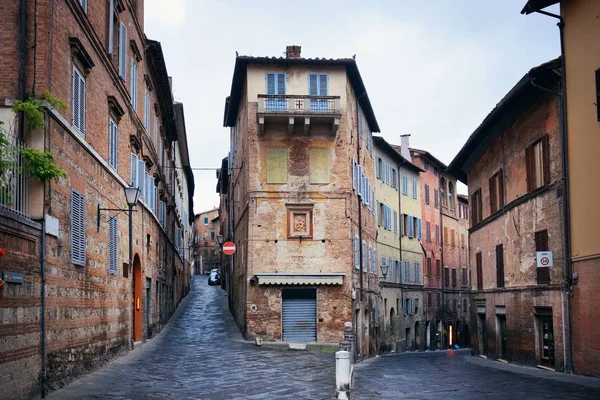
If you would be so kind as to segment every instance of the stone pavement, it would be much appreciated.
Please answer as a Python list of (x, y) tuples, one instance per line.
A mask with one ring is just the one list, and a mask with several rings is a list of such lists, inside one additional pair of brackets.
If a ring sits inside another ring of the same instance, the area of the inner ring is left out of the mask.
[(219, 287), (208, 286), (206, 276), (196, 276), (192, 281), (192, 291), (182, 303), (168, 326), (156, 337), (142, 346), (91, 374), (58, 391), (50, 393), (47, 398), (53, 400), (84, 399), (190, 399), (210, 400), (231, 399), (332, 399), (335, 389), (335, 355), (324, 351), (294, 352), (282, 349), (278, 350), (256, 347), (244, 341), (227, 308), (227, 296)]
[(596, 379), (569, 375), (526, 367), (512, 365), (470, 356), (470, 350), (454, 351), (422, 352), (397, 354), (371, 359), (355, 366), (354, 379), (354, 389), (350, 396), (350, 400), (396, 399), (509, 399), (513, 400), (522, 399), (600, 399), (600, 380)]

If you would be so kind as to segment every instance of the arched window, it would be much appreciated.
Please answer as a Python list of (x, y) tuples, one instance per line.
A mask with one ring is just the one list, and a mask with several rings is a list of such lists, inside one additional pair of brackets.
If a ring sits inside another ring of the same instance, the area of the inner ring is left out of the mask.
[(449, 181), (448, 184), (448, 193), (449, 207), (452, 209), (454, 209), (454, 187), (453, 182)]
[(444, 207), (447, 203), (446, 202), (446, 192), (447, 194), (446, 187), (446, 182), (445, 178), (442, 177), (440, 183), (440, 192), (441, 202)]

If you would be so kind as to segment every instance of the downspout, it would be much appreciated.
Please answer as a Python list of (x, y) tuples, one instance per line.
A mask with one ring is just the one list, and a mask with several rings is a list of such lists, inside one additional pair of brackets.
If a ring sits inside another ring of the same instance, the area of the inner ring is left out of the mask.
[(570, 209), (570, 196), (568, 174), (568, 156), (567, 113), (566, 94), (567, 96), (566, 66), (564, 48), (564, 22), (561, 16), (538, 9), (537, 13), (555, 18), (559, 20), (558, 25), (560, 36), (561, 60), (561, 89), (560, 93), (541, 87), (532, 82), (533, 85), (541, 89), (559, 96), (560, 114), (561, 153), (562, 171), (561, 179), (563, 188), (563, 205), (562, 210), (563, 214), (564, 226), (563, 236), (565, 257), (565, 267), (564, 298), (566, 311), (563, 315), (565, 319), (565, 324), (563, 324), (563, 334), (566, 344), (564, 351), (564, 363), (565, 373), (573, 374), (572, 347), (571, 306), (572, 270), (570, 232), (571, 232)]
[[(18, 99), (25, 102), (26, 68), (27, 38), (26, 36), (27, 32), (27, 19), (26, 0), (21, 0), (20, 5), (19, 39), (19, 55), (18, 90)], [(18, 138), (21, 143), (24, 137), (24, 111), (18, 111)]]
[[(41, 351), (41, 398), (45, 398), (46, 394), (46, 364), (47, 360), (46, 353), (46, 301), (45, 297), (46, 293), (46, 279), (45, 275), (46, 259), (46, 243), (45, 206), (44, 204), (41, 224), (42, 226), (41, 235), (40, 264), (41, 274), (41, 295), (40, 318), (40, 329)], [(44, 185), (44, 192), (43, 199), (46, 199), (46, 194), (45, 183)]]
[[(441, 251), (440, 268), (440, 304), (438, 304), (438, 311), (441, 310), (442, 329), (440, 333), (440, 345), (442, 350), (445, 346), (443, 333), (445, 324), (444, 317), (444, 288), (445, 275), (444, 248), (444, 243), (443, 218), (443, 199), (446, 195), (446, 189), (444, 185), (444, 189), (443, 196), (441, 191), (442, 187), (441, 183), (442, 181), (442, 173), (440, 168), (439, 172), (438, 187), (439, 200), (440, 220), (440, 247)], [(436, 325), (436, 331), (438, 328)]]

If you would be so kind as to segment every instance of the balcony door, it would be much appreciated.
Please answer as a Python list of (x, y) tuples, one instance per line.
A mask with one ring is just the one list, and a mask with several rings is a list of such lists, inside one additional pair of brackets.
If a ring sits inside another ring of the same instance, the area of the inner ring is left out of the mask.
[[(309, 74), (309, 96), (328, 96), (328, 76), (325, 74)], [(311, 112), (328, 112), (329, 108), (328, 99), (310, 99), (310, 108)]]
[(286, 94), (286, 73), (266, 73), (266, 88), (267, 94), (274, 97), (267, 97), (265, 107), (266, 111), (274, 112), (277, 111), (287, 111), (287, 105), (285, 96)]

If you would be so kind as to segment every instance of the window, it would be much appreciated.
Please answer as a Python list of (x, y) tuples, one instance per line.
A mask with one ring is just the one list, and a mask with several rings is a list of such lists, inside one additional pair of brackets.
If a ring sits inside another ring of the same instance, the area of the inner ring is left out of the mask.
[(456, 233), (454, 229), (452, 229), (450, 230), (451, 236), (451, 246), (454, 247), (456, 246)]
[(160, 223), (163, 228), (165, 228), (166, 222), (166, 204), (162, 199), (160, 202)]
[(417, 186), (417, 180), (412, 179), (412, 195), (413, 199), (417, 199), (417, 195), (418, 191)]
[(204, 225), (208, 225), (209, 219), (208, 217), (204, 217)]
[(137, 65), (135, 60), (132, 56), (131, 61), (131, 67), (130, 88), (131, 104), (135, 111), (136, 109), (137, 111)]
[(109, 253), (108, 257), (109, 263), (108, 272), (112, 275), (117, 275), (118, 255), (117, 230), (117, 221), (116, 217), (109, 217)]
[(467, 270), (466, 268), (462, 268), (462, 286), (464, 287), (468, 286), (468, 279)]
[(367, 245), (366, 241), (363, 240), (362, 245), (362, 268), (363, 272), (367, 272)]
[(404, 274), (405, 272), (404, 281), (406, 283), (410, 283), (410, 262), (408, 261), (404, 261)]
[(419, 262), (415, 262), (414, 265), (414, 282), (415, 284), (419, 284), (420, 282), (420, 264)]
[(450, 282), (449, 268), (448, 267), (444, 267), (444, 284), (447, 288), (449, 286)]
[(465, 248), (465, 235), (463, 234), (461, 234), (461, 248)]
[[(548, 232), (549, 231), (545, 230), (535, 232), (535, 246), (536, 252), (545, 251), (549, 251), (548, 238)], [(537, 281), (538, 284), (550, 284), (550, 267), (536, 267)]]
[(407, 176), (403, 175), (402, 176), (402, 194), (404, 195), (408, 195), (408, 180)]
[(482, 206), (481, 189), (479, 189), (473, 193), (472, 198), (471, 206), (472, 208), (471, 217), (472, 215), (472, 227), (482, 221)]
[(354, 253), (355, 265), (355, 269), (360, 269), (360, 253), (359, 236), (357, 235), (355, 236), (354, 247)]
[(150, 127), (150, 93), (148, 88), (146, 85), (144, 92), (145, 97), (144, 100), (145, 113), (144, 116), (144, 126), (146, 130), (147, 133), (149, 133)]
[[(309, 92), (309, 96), (328, 96), (328, 76), (325, 74), (308, 74)], [(329, 104), (326, 99), (310, 99), (310, 110), (314, 112), (327, 112)], [(367, 149), (368, 147), (368, 140), (367, 142)]]
[(426, 204), (430, 204), (430, 198), (429, 185), (427, 184), (425, 184), (425, 202)]
[(597, 120), (600, 121), (600, 69), (599, 69), (595, 71), (596, 92), (596, 98), (597, 116)]
[(415, 217), (414, 219), (414, 223), (417, 228), (417, 234), (416, 236), (418, 240), (421, 240), (422, 238), (422, 223), (421, 219)]
[(116, 124), (111, 117), (109, 119), (109, 165), (115, 170), (117, 170), (118, 144), (118, 129)]
[(393, 211), (393, 230), (396, 234), (398, 231), (398, 216), (397, 211)]
[(431, 276), (432, 272), (432, 259), (428, 257), (426, 259), (426, 272), (427, 276)]
[(434, 204), (435, 208), (438, 208), (439, 206), (439, 199), (438, 190), (436, 189), (434, 189)]
[(492, 214), (501, 209), (504, 205), (503, 181), (503, 177), (502, 170), (499, 171), (489, 179), (490, 208)]
[(426, 221), (426, 240), (427, 242), (431, 242), (431, 225), (429, 221)]
[(392, 169), (392, 179), (391, 186), (397, 190), (398, 190), (398, 174), (396, 170), (397, 169)]
[(448, 194), (449, 206), (452, 210), (453, 209), (455, 208), (454, 191), (454, 186), (453, 182), (448, 182)]
[[(127, 43), (127, 30), (124, 24), (120, 21), (119, 30), (119, 46), (118, 61), (119, 73), (120, 77), (124, 80), (126, 79), (126, 64), (127, 46), (126, 41)], [(112, 19), (112, 15), (108, 18)]]
[(438, 279), (441, 275), (441, 260), (437, 259), (436, 260), (436, 277), (438, 277)]
[(443, 234), (443, 239), (444, 245), (448, 245), (449, 243), (449, 239), (448, 228), (446, 227), (444, 227)]
[(500, 288), (504, 287), (504, 268), (503, 249), (503, 245), (501, 244), (496, 246), (496, 260), (497, 282), (497, 287)]
[[(286, 73), (267, 73), (265, 78), (266, 82), (266, 87), (267, 95), (282, 95), (282, 96), (286, 94)], [(285, 98), (268, 98), (266, 101), (265, 107), (267, 111), (287, 111), (287, 106)]]
[(440, 225), (437, 225), (436, 223), (436, 243), (439, 244), (441, 243), (440, 232)]
[(212, 231), (210, 233), (211, 240), (212, 238), (214, 241), (215, 237), (215, 233), (216, 232)]
[(287, 183), (287, 149), (283, 149), (269, 148), (267, 151), (267, 184), (283, 184)]
[(73, 66), (72, 79), (72, 122), (75, 129), (80, 135), (84, 136), (85, 132), (86, 95), (86, 84), (85, 79), (77, 67)]
[(309, 150), (309, 160), (310, 180), (310, 184), (325, 184), (329, 183), (329, 164), (330, 150), (325, 148), (315, 148)]
[(452, 275), (452, 287), (456, 287), (457, 285), (457, 272), (455, 268), (453, 268), (451, 273)]
[(544, 137), (533, 144), (526, 149), (526, 161), (527, 183), (528, 192), (534, 190), (550, 182), (549, 155), (549, 138), (547, 134)]
[(85, 12), (87, 13), (87, 0), (79, 0), (79, 3)]
[(442, 206), (446, 206), (446, 200), (445, 196), (446, 192), (446, 180), (443, 176), (441, 179), (440, 186), (440, 192), (441, 202)]
[(81, 194), (72, 189), (71, 194), (71, 262), (76, 265), (85, 266), (85, 228), (84, 223), (85, 217), (84, 198)]
[(423, 169), (427, 172), (429, 168), (429, 164), (428, 160), (424, 159), (423, 165)]
[(477, 283), (477, 290), (483, 290), (483, 285), (482, 258), (482, 254), (483, 253), (480, 252), (476, 253), (476, 263)]

